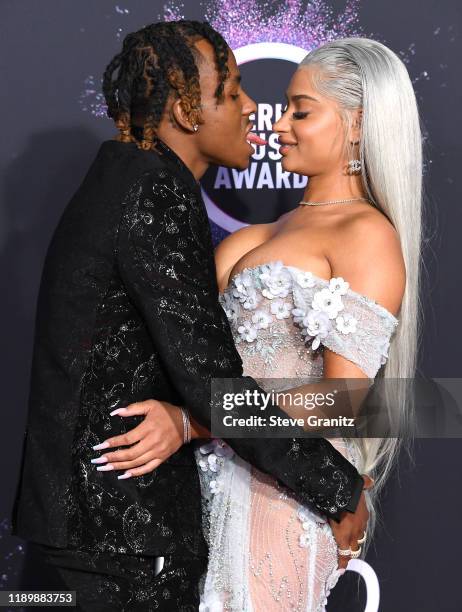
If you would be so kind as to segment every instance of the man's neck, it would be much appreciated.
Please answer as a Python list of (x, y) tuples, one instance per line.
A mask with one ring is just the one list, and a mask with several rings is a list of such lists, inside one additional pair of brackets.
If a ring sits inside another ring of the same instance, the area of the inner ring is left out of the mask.
[(183, 162), (191, 172), (197, 181), (199, 181), (205, 173), (209, 166), (197, 150), (194, 144), (193, 136), (181, 135), (174, 133), (169, 130), (158, 130), (158, 136)]

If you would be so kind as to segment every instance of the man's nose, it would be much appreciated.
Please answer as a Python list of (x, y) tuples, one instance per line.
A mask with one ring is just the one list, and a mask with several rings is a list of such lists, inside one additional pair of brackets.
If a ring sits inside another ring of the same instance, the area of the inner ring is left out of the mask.
[(243, 108), (243, 114), (247, 116), (257, 111), (257, 105), (255, 101), (246, 94), (245, 93), (246, 99)]

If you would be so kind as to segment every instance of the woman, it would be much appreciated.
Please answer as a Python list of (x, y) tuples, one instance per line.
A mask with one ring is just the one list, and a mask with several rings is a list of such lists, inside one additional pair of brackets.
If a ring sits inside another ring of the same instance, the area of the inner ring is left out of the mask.
[[(408, 72), (398, 57), (384, 45), (369, 39), (351, 38), (333, 41), (309, 53), (293, 76), (287, 92), (287, 107), (274, 129), (279, 135), (283, 169), (310, 177), (301, 204), (272, 223), (247, 227), (224, 239), (215, 253), (222, 304), (229, 318), (244, 365), (244, 373), (258, 379), (321, 376), (330, 378), (383, 376), (397, 378), (413, 377), (416, 356), (421, 209), (422, 152), (418, 110)], [(210, 557), (203, 588), (202, 610), (298, 610), (308, 612), (324, 610), (328, 594), (338, 579), (337, 550), (330, 525), (320, 516), (304, 508), (273, 479), (248, 465), (217, 439), (196, 449), (201, 475)], [(370, 519), (366, 545), (369, 544), (375, 521), (374, 502), (396, 456), (398, 439), (333, 439), (329, 440), (362, 472), (374, 476), (375, 487), (367, 491)], [(398, 411), (406, 404), (395, 397)], [(406, 415), (394, 414), (401, 421)]]

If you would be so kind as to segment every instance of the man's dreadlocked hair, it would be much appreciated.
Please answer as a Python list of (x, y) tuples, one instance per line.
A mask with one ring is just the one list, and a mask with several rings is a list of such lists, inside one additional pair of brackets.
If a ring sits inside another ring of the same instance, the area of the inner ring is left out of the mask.
[[(108, 117), (113, 118), (119, 131), (117, 140), (124, 142), (136, 142), (139, 148), (148, 150), (152, 148), (156, 130), (161, 119), (170, 92), (174, 91), (180, 99), (184, 110), (193, 124), (201, 123), (200, 111), (201, 99), (198, 68), (196, 64), (194, 44), (197, 40), (207, 39), (214, 49), (215, 59), (219, 82), (215, 95), (218, 101), (222, 98), (225, 81), (229, 73), (227, 64), (228, 56), (228, 45), (221, 35), (206, 22), (188, 21), (173, 21), (152, 24), (126, 36), (123, 42), (122, 52), (114, 57), (104, 72), (102, 89), (106, 101)], [(135, 115), (145, 117), (142, 139), (139, 143), (132, 133), (132, 119)], [(114, 72), (118, 69), (118, 75), (113, 79)]]

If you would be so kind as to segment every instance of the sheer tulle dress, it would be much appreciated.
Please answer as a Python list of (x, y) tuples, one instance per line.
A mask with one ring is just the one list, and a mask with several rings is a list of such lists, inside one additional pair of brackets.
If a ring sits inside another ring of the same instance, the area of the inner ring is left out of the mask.
[[(337, 546), (328, 522), (316, 509), (302, 506), (291, 492), (273, 479), (239, 458), (223, 440), (214, 439), (195, 448), (201, 483), (205, 535), (209, 545), (209, 565), (201, 583), (201, 612), (219, 612), (226, 610), (245, 612), (291, 611), (296, 612), (322, 612), (326, 607), (328, 594), (338, 581)], [(275, 379), (281, 379), (281, 391), (290, 378), (307, 382), (323, 376), (323, 346), (356, 363), (372, 379), (386, 361), (390, 339), (399, 321), (389, 311), (374, 301), (350, 289), (347, 281), (342, 278), (323, 279), (307, 271), (277, 261), (244, 270), (232, 278), (220, 300), (230, 322), (236, 344), (243, 361), (245, 375), (254, 377), (261, 386), (278, 390)], [(360, 456), (350, 439), (338, 437), (328, 439), (361, 473)]]

